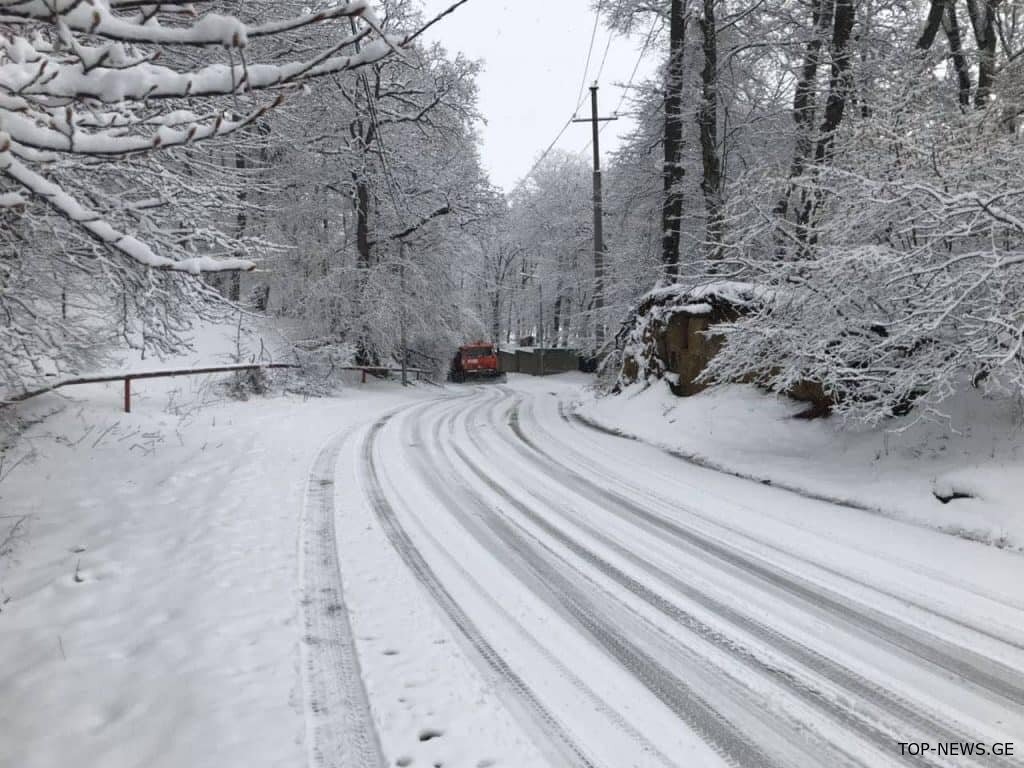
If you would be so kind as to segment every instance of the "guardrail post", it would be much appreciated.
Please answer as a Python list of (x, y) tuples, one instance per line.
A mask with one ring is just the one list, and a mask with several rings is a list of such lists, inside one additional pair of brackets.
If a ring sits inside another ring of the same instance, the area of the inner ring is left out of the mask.
[(364, 368), (362, 369), (361, 370), (361, 383), (365, 385), (367, 378), (367, 372), (365, 368)]
[(124, 377), (124, 413), (131, 413), (131, 381), (130, 377)]

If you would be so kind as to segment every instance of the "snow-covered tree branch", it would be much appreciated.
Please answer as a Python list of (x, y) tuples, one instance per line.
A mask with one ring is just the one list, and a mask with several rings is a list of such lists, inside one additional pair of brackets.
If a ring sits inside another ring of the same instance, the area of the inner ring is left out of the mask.
[[(103, 212), (70, 215), (71, 208), (79, 206), (57, 180), (50, 179), (43, 195), (40, 176), (24, 165), (32, 159), (26, 149), (88, 157), (110, 157), (169, 148), (224, 137), (244, 128), (281, 102), (279, 98), (238, 111), (238, 96), (351, 70), (380, 60), (402, 41), (377, 34), (379, 24), (365, 0), (287, 18), (247, 24), (240, 18), (209, 12), (193, 23), (182, 23), (179, 12), (163, 23), (158, 7), (149, 12), (120, 13), (101, 0), (90, 3), (66, 0), (54, 3), (6, 1), (0, 5), (5, 32), (0, 67), (0, 126), (3, 151), (20, 159), (8, 157), (2, 162), (4, 174), (34, 194), (52, 200), (59, 189), (63, 204), (57, 208), (75, 222), (98, 222)], [(347, 25), (339, 35), (310, 56), (299, 60), (259, 63), (246, 59), (253, 39), (282, 37), (343, 19)], [(228, 62), (195, 67), (155, 64), (158, 59), (174, 59), (174, 48), (212, 45), (227, 52)], [(154, 243), (145, 255), (137, 248), (120, 249), (121, 253), (149, 267), (177, 260), (172, 252), (153, 260)], [(199, 100), (233, 96), (233, 102), (199, 115), (193, 109)], [(223, 270), (210, 259), (189, 258), (187, 271)], [(157, 102), (168, 99), (187, 99), (186, 109), (160, 107)], [(231, 268), (253, 268), (235, 259)], [(104, 243), (122, 242), (124, 237), (106, 238)], [(348, 22), (358, 18), (364, 24), (362, 29)], [(54, 160), (45, 153), (36, 159)]]
[[(386, 35), (367, 0), (310, 8), (299, 3), (258, 0), (228, 14), (229, 3), (134, 2), (99, 0), (0, 0), (0, 214), (4, 219), (0, 265), (0, 333), (11, 341), (0, 364), (0, 380), (14, 383), (54, 365), (59, 368), (80, 363), (76, 340), (96, 339), (115, 325), (130, 343), (157, 348), (173, 344), (189, 320), (215, 295), (199, 275), (253, 270), (275, 247), (242, 229), (225, 226), (225, 212), (242, 222), (269, 180), (251, 163), (225, 162), (226, 157), (266, 156), (268, 116), (289, 101), (309, 98), (301, 93), (307, 83), (321, 82), (330, 87), (338, 77), (379, 62), (404, 45), (407, 34)], [(33, 359), (44, 361), (33, 373)]]

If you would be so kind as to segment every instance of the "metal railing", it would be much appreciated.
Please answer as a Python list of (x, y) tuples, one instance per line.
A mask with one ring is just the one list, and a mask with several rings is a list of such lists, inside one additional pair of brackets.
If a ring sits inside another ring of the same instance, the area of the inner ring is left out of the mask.
[[(82, 377), (74, 378), (56, 382), (46, 387), (18, 394), (1, 401), (0, 406), (10, 405), (66, 387), (71, 386), (123, 381), (124, 393), (124, 413), (131, 413), (131, 382), (135, 380), (232, 372), (263, 369), (295, 369), (301, 367), (297, 364), (275, 363), (242, 364), (183, 369), (135, 372)], [(379, 366), (344, 366), (335, 370), (362, 371), (361, 383), (366, 383), (367, 374), (375, 375), (379, 374), (402, 373), (402, 368)], [(406, 373), (415, 375), (417, 381), (421, 379), (430, 382), (426, 375), (429, 372), (421, 369), (405, 368)]]

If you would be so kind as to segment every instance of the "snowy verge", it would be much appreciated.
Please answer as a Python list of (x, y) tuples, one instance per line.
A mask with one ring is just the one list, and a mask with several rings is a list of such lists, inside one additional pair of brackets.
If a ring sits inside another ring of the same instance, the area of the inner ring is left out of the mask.
[(615, 396), (602, 397), (585, 391), (575, 406), (575, 415), (589, 425), (653, 444), (685, 459), (708, 467), (817, 498), (891, 516), (1003, 548), (1024, 550), (1024, 444), (1018, 403), (988, 399), (973, 391), (965, 392), (951, 405), (948, 425), (897, 419), (878, 429), (852, 429), (833, 419), (808, 421), (793, 418), (804, 406), (782, 397), (767, 395), (750, 386), (721, 386), (688, 398), (676, 398), (662, 382), (648, 387), (636, 385)]
[[(344, 388), (336, 398), (256, 397), (245, 403), (226, 398), (220, 386), (230, 374), (137, 382), (132, 414), (122, 413), (120, 383), (75, 387), (18, 406), (19, 415), (33, 421), (13, 445), (0, 484), (0, 540), (20, 520), (0, 564), (0, 685), (0, 765), (37, 768), (65, 765), (119, 767), (297, 766), (306, 764), (304, 694), (300, 684), (299, 535), (303, 499), (316, 454), (332, 436), (397, 406), (436, 396), (436, 388), (406, 389), (382, 382)], [(217, 364), (236, 349), (237, 328), (203, 328), (194, 350), (167, 365)]]

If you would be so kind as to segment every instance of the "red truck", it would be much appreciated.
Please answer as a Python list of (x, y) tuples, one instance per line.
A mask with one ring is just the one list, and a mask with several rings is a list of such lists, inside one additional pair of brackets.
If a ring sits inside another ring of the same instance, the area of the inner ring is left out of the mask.
[(450, 380), (454, 382), (463, 382), (469, 379), (497, 378), (501, 376), (497, 352), (493, 344), (480, 341), (461, 346), (453, 359), (449, 376)]

